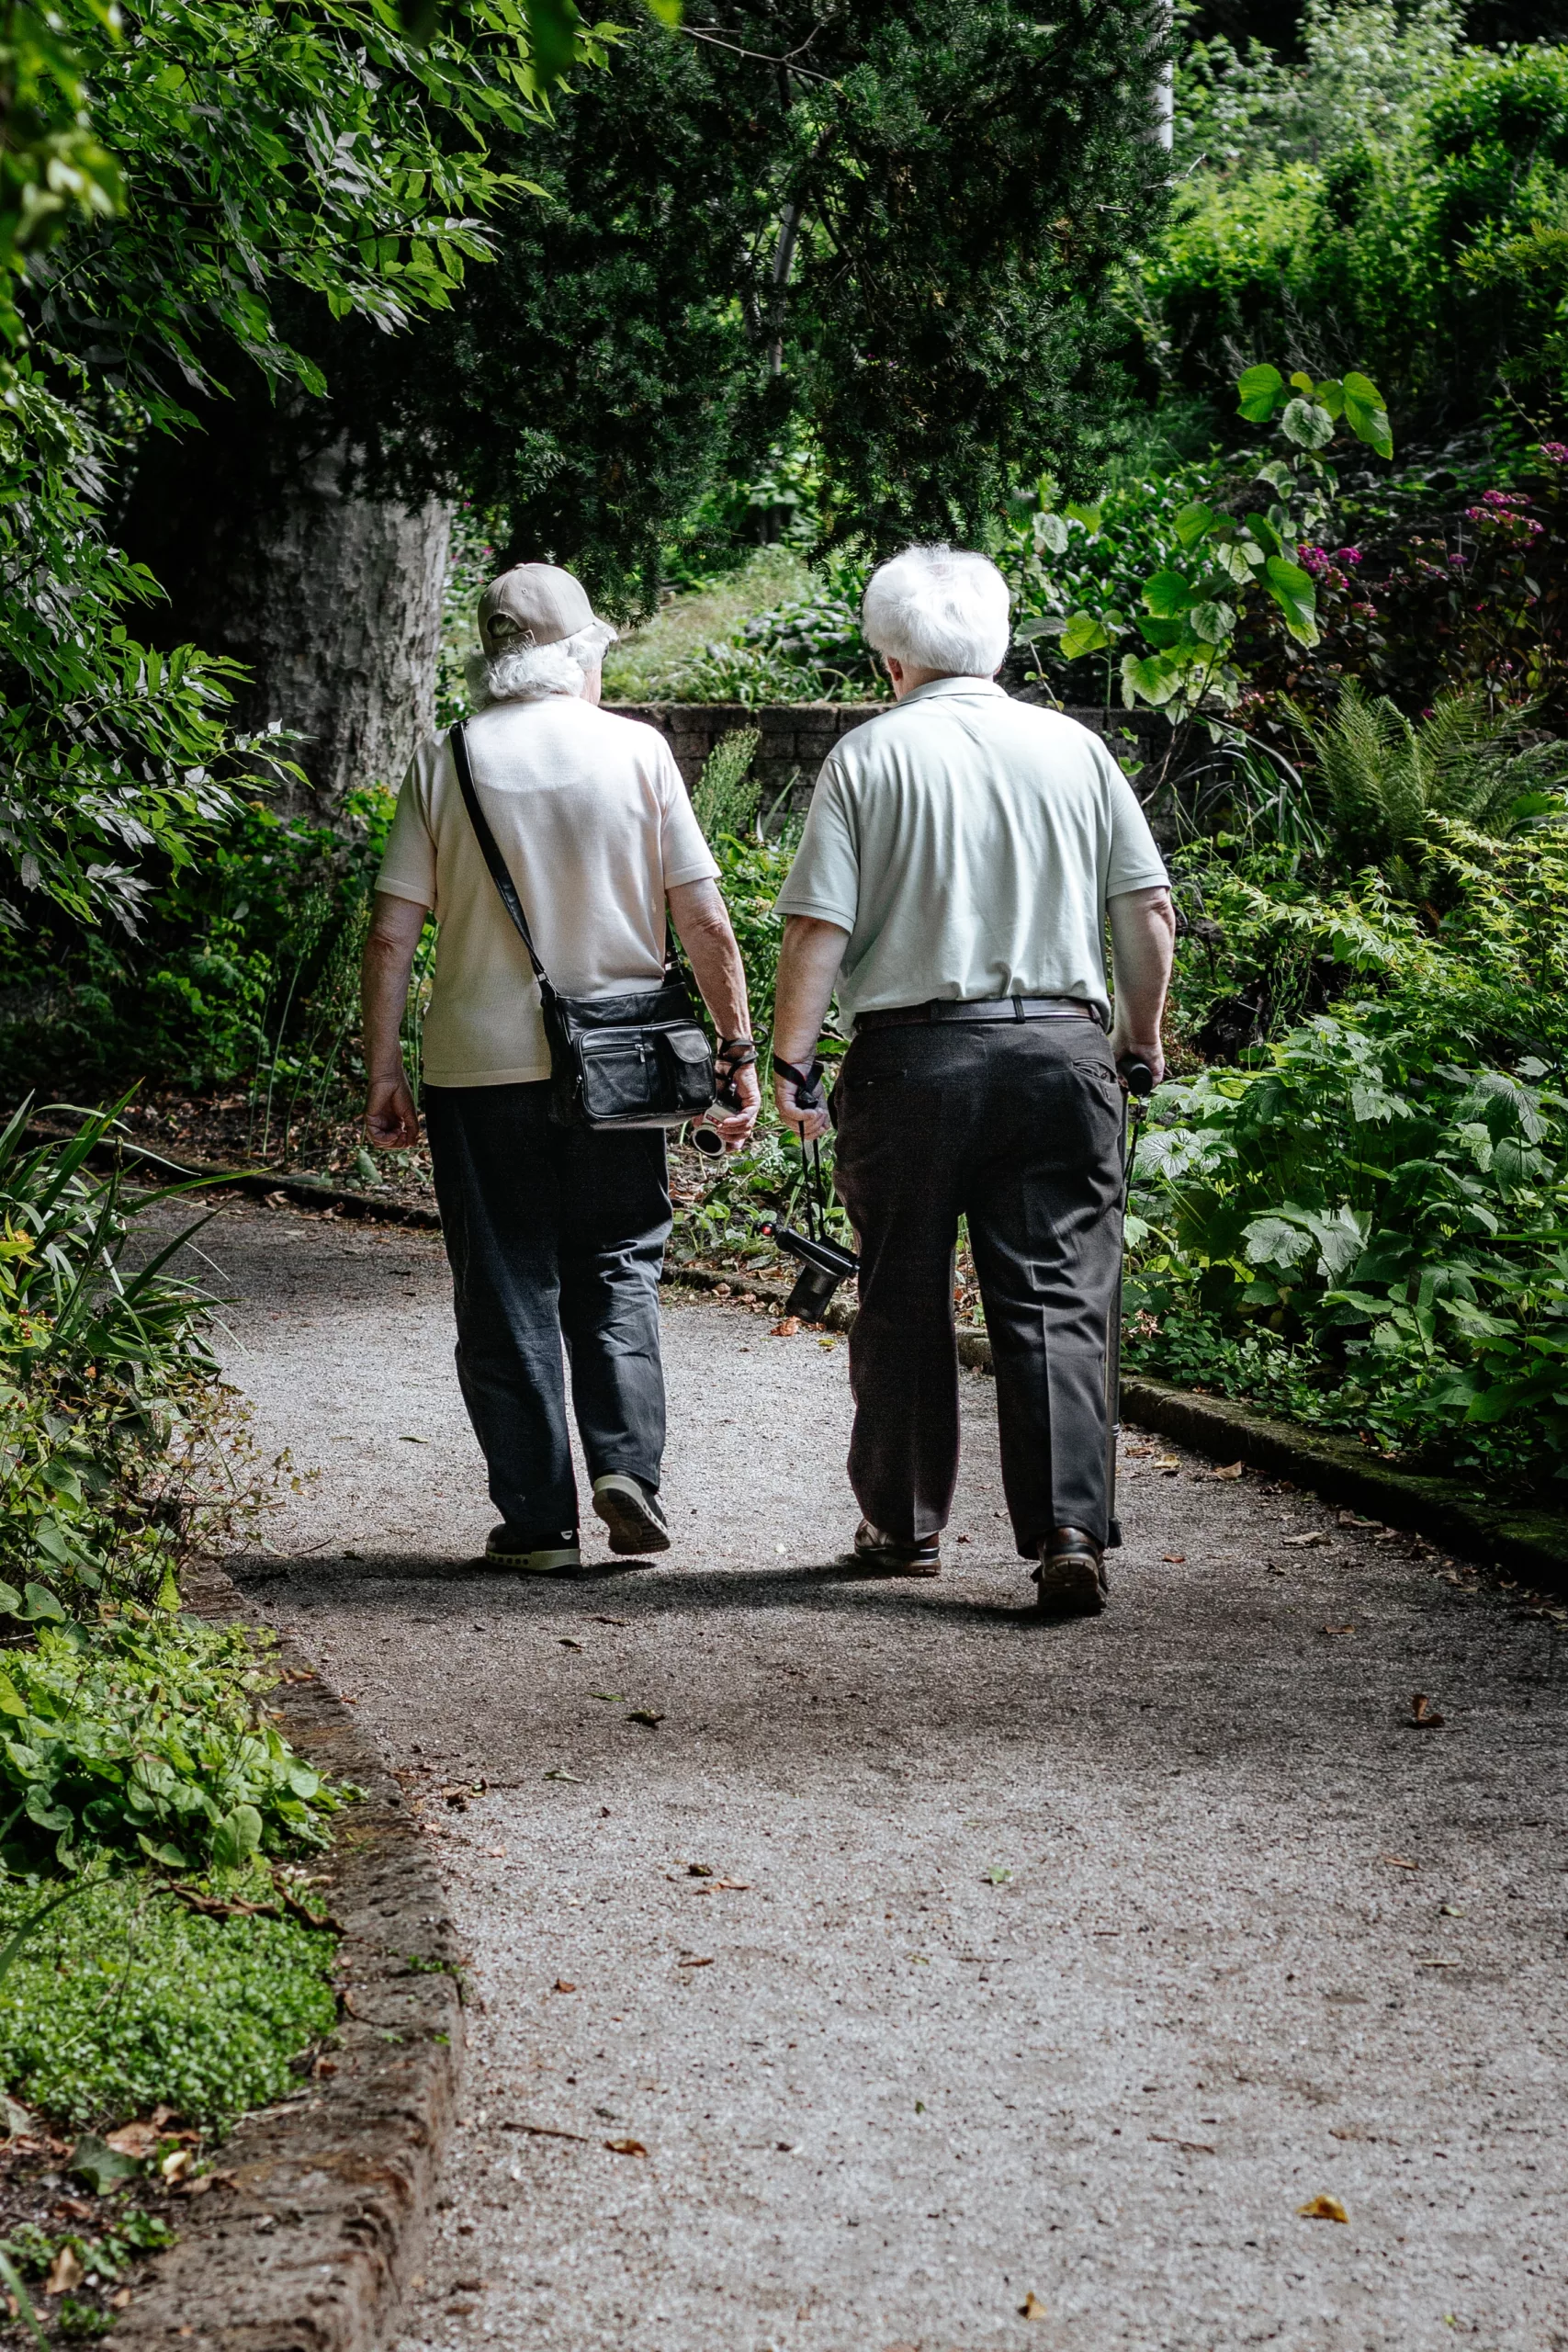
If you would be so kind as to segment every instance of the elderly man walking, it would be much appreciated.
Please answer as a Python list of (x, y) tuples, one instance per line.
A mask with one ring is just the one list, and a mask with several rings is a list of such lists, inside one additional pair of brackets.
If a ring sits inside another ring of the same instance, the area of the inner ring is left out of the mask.
[[(420, 1125), (401, 1059), (400, 1030), (414, 956), (428, 910), (439, 924), (433, 988), (423, 1026), (424, 1102), (435, 1185), (454, 1280), (459, 1382), (502, 1519), (486, 1554), (494, 1566), (550, 1574), (580, 1564), (578, 1501), (565, 1414), (562, 1340), (570, 1355), (573, 1407), (598, 1513), (617, 1554), (661, 1552), (671, 1540), (658, 1496), (666, 1422), (656, 1292), (671, 1217), (662, 1129), (597, 1130), (551, 1120), (551, 1058), (534, 969), (466, 808), (454, 731), (418, 751), (402, 786), (378, 881), (363, 974), (368, 1137), (383, 1150), (413, 1145)], [(710, 1122), (732, 1148), (749, 1133), (759, 1105), (744, 975), (711, 856), (663, 737), (599, 707), (603, 649), (615, 636), (570, 572), (528, 562), (494, 580), (480, 601), (479, 713), (460, 730), (474, 798), (512, 880), (545, 973), (565, 998), (601, 999), (657, 989), (666, 967), (666, 906), (720, 1036), (716, 1067), (738, 1107)]]
[[(1019, 1553), (1031, 1561), (1047, 1614), (1095, 1614), (1105, 1606), (1108, 1506), (1106, 1356), (1120, 1256), (1123, 1098), (1117, 1065), (1138, 1059), (1163, 1074), (1160, 1027), (1175, 931), (1167, 875), (1134, 794), (1099, 738), (1059, 713), (1012, 701), (993, 680), (1010, 643), (1006, 582), (977, 553), (913, 548), (875, 571), (864, 594), (863, 633), (884, 658), (897, 706), (844, 737), (824, 766), (779, 908), (788, 916), (778, 976), (773, 1061), (780, 1114), (808, 1139), (825, 1131), (814, 1057), (833, 989), (853, 1036), (833, 1091), (839, 1189), (860, 1239), (860, 1306), (850, 1346), (855, 1414), (848, 1472), (863, 1513), (854, 1552), (889, 1573), (934, 1576), (956, 1478), (960, 1436), (952, 1269), (959, 1217), (965, 1216), (992, 1347), (1005, 1491)], [(1113, 1026), (1102, 949), (1108, 910), (1116, 977)]]

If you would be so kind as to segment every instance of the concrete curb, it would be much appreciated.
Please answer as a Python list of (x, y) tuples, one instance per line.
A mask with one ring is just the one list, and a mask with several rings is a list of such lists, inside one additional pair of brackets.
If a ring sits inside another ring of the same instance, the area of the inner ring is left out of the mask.
[[(103, 2343), (113, 2352), (373, 2352), (419, 2255), (453, 2120), (464, 2043), (456, 1945), (442, 1890), (398, 1788), (295, 1642), (284, 1640), (279, 1661), (291, 1677), (274, 1696), (279, 1727), (314, 1767), (363, 1787), (367, 1797), (343, 1815), (322, 1893), (344, 1933), (339, 1954), (342, 2016), (327, 2052), (334, 2066), (283, 2104), (245, 2118), (217, 2160), (235, 2183), (190, 2203), (178, 2244), (152, 2263), (127, 2313)], [(227, 1574), (211, 1567), (187, 1579), (186, 1607), (209, 1621), (243, 1623), (254, 1617)]]
[[(1220, 1461), (1244, 1460), (1256, 1469), (1311, 1489), (1325, 1499), (1410, 1529), (1490, 1563), (1527, 1576), (1537, 1589), (1555, 1593), (1568, 1591), (1568, 1516), (1540, 1510), (1496, 1508), (1460, 1480), (1418, 1474), (1381, 1462), (1350, 1436), (1273, 1419), (1233, 1400), (1196, 1395), (1156, 1380), (1129, 1374), (1122, 1385), (1123, 1422), (1164, 1435)], [(710, 1292), (724, 1286), (783, 1307), (786, 1286), (694, 1266), (671, 1269), (671, 1281)], [(959, 1331), (956, 1341), (961, 1363), (988, 1374), (993, 1370), (990, 1341), (983, 1332)], [(853, 1323), (853, 1307), (836, 1300), (827, 1318), (830, 1328), (846, 1331)]]

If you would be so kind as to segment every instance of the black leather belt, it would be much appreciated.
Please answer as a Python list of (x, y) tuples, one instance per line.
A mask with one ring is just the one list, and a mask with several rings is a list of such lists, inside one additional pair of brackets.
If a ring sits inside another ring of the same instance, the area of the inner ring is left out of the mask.
[(1096, 1008), (1084, 1001), (1060, 997), (1032, 998), (1019, 996), (992, 1000), (966, 1001), (934, 1000), (917, 1006), (873, 1011), (856, 1016), (855, 1035), (895, 1026), (944, 1023), (1021, 1022), (1036, 1019), (1086, 1016), (1099, 1023)]

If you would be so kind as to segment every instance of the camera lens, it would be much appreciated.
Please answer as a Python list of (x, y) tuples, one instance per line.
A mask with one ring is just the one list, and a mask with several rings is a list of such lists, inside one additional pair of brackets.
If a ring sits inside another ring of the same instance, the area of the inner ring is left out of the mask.
[(704, 1157), (723, 1158), (725, 1151), (724, 1141), (712, 1127), (697, 1125), (689, 1130), (689, 1141)]

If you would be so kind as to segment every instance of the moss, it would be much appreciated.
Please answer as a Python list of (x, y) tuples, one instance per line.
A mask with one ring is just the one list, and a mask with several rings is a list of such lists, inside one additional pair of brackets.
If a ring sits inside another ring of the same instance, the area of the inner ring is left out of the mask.
[[(73, 2125), (122, 2119), (164, 2103), (190, 2122), (220, 2132), (247, 2109), (271, 2102), (298, 2086), (290, 2061), (337, 2021), (330, 1978), (336, 1939), (290, 1920), (199, 1916), (141, 1875), (106, 1880), (61, 1906), (30, 1936), (0, 1984), (0, 2079), (13, 2095)], [(0, 1941), (55, 1891), (47, 1886), (0, 1886)]]

